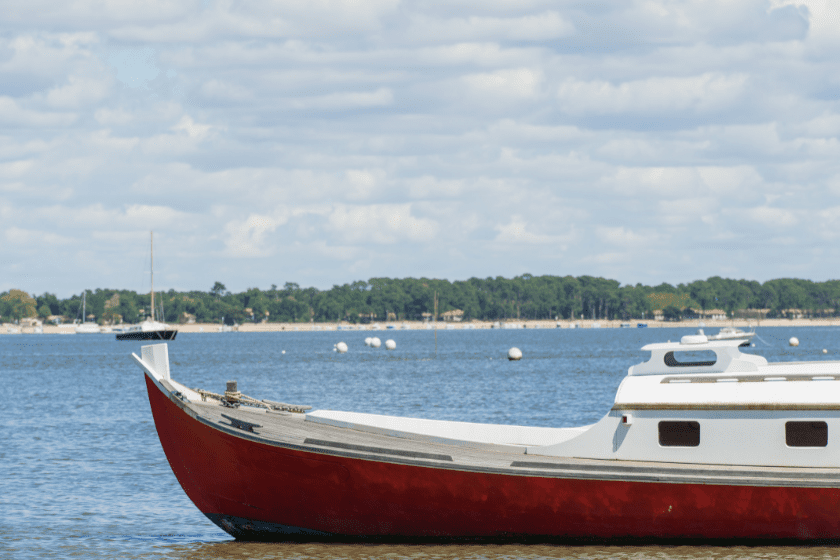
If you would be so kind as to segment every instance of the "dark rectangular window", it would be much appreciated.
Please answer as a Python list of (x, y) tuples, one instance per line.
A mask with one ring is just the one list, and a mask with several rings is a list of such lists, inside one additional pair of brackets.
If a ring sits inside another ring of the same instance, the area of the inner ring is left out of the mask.
[(659, 437), (659, 445), (664, 446), (695, 447), (700, 445), (700, 426), (698, 421), (662, 421), (658, 423)]
[(785, 424), (786, 445), (790, 447), (827, 447), (828, 437), (827, 423), (822, 421), (790, 421)]
[(717, 359), (715, 352), (708, 350), (702, 351), (691, 351), (669, 352), (665, 354), (664, 361), (668, 367), (705, 367), (712, 366), (716, 363)]

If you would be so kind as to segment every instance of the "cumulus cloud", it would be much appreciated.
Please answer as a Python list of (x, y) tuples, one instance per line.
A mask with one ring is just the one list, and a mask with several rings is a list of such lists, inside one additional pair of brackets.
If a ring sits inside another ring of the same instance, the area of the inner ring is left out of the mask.
[(643, 233), (638, 232), (623, 226), (615, 227), (601, 226), (597, 228), (596, 233), (603, 241), (611, 245), (624, 247), (628, 249), (648, 248), (653, 244), (659, 242), (659, 236), (655, 231), (651, 231)]
[(682, 111), (707, 112), (726, 108), (743, 96), (749, 78), (744, 74), (727, 75), (711, 71), (698, 76), (680, 77), (654, 77), (615, 84), (605, 81), (584, 81), (568, 79), (562, 83), (557, 92), (557, 97), (561, 111), (574, 114), (587, 113), (601, 114), (678, 112)]
[(507, 224), (498, 225), (493, 228), (498, 232), (495, 238), (496, 242), (505, 244), (524, 245), (535, 245), (556, 244), (558, 249), (566, 249), (565, 245), (569, 240), (569, 236), (561, 236), (536, 233), (529, 228), (529, 226), (521, 215), (514, 215)]
[(466, 84), (480, 95), (487, 95), (495, 97), (522, 98), (529, 98), (539, 93), (539, 88), (543, 80), (541, 71), (525, 68), (499, 70), (491, 73), (484, 73), (467, 75), (463, 79)]
[(785, 209), (764, 206), (747, 209), (744, 214), (746, 218), (764, 226), (775, 228), (784, 228), (797, 225), (799, 222), (795, 212)]
[(190, 116), (184, 115), (177, 124), (170, 128), (177, 132), (182, 132), (193, 139), (203, 139), (208, 137), (214, 127), (212, 125), (196, 123)]
[(438, 17), (418, 16), (413, 18), (407, 34), (410, 39), (421, 42), (433, 42), (450, 41), (457, 42), (483, 40), (498, 40), (503, 39), (534, 42), (556, 39), (574, 34), (574, 25), (555, 10), (539, 13), (519, 16), (501, 17), (474, 16), (470, 17), (442, 19)]
[(271, 255), (271, 249), (265, 245), (267, 234), (274, 232), (281, 221), (269, 216), (254, 214), (241, 221), (233, 221), (226, 224), (224, 230), (224, 241), (228, 255), (236, 258), (247, 257), (261, 257)]
[(70, 125), (77, 120), (77, 115), (73, 113), (63, 112), (44, 111), (28, 109), (21, 106), (18, 101), (10, 97), (0, 96), (0, 124), (15, 127), (65, 127)]
[(376, 204), (368, 206), (353, 206), (341, 204), (336, 206), (328, 217), (329, 226), (342, 240), (356, 242), (367, 242), (381, 244), (392, 244), (402, 240), (417, 242), (429, 241), (434, 238), (438, 230), (438, 224), (430, 219), (413, 216), (411, 204)]

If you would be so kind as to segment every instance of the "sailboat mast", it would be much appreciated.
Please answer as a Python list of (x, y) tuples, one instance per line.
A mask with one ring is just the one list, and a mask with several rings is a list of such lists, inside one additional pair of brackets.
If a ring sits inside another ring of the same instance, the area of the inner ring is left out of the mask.
[(154, 290), (154, 283), (153, 260), (153, 232), (150, 232), (151, 242), (151, 321), (154, 322), (155, 320), (155, 313)]

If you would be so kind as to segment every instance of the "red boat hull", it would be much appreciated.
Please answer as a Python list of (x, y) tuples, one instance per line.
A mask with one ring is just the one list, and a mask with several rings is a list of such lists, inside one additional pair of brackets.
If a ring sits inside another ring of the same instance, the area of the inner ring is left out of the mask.
[(236, 538), (252, 540), (281, 540), (299, 538), (319, 540), (365, 538), (383, 540), (510, 539), (533, 540), (576, 539), (689, 539), (790, 540), (829, 539), (840, 537), (840, 491), (836, 488), (746, 486), (590, 480), (502, 474), (391, 463), (298, 450), (253, 441), (221, 431), (191, 417), (146, 377), (150, 402), (160, 440), (173, 471), (188, 496), (203, 513)]

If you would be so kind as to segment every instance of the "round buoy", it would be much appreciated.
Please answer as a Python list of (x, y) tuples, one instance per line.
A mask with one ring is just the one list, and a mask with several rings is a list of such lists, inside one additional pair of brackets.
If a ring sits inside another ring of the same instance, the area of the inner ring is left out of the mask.
[(381, 345), (381, 340), (377, 337), (372, 337), (370, 341), (370, 346), (374, 348), (379, 348)]
[(823, 349), (822, 352), (823, 354), (827, 354), (827, 349)]
[(366, 346), (370, 346), (371, 344), (371, 337), (366, 337), (364, 341)]
[(287, 351), (283, 350), (282, 349), (281, 354), (285, 354), (286, 352)]
[(522, 353), (518, 348), (514, 347), (508, 351), (508, 359), (511, 361), (517, 361), (521, 359), (522, 357)]
[(396, 344), (394, 340), (390, 339), (385, 342), (385, 348), (388, 350), (393, 350), (396, 348)]
[(336, 349), (339, 353), (343, 353), (347, 352), (348, 348), (347, 344), (343, 342), (338, 342), (335, 347)]
[(795, 347), (799, 345), (799, 341), (798, 338), (794, 337), (791, 337), (789, 341), (789, 345), (792, 347)]

